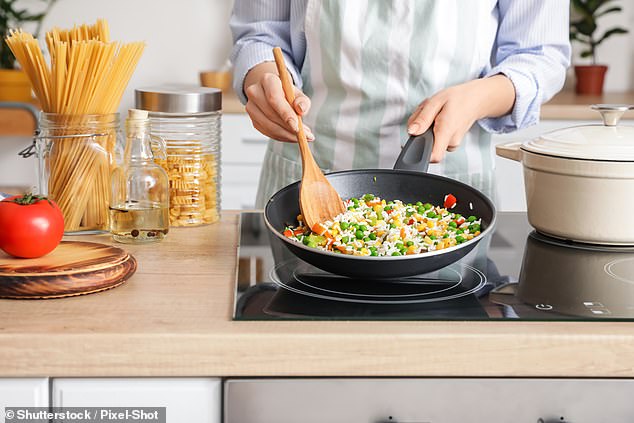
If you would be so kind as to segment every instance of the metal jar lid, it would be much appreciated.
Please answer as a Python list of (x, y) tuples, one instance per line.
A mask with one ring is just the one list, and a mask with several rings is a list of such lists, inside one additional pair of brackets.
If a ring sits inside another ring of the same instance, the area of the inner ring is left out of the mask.
[(164, 85), (145, 88), (139, 88), (135, 90), (135, 100), (136, 108), (153, 112), (185, 114), (206, 113), (220, 111), (222, 107), (222, 97), (221, 90), (217, 89), (190, 85)]

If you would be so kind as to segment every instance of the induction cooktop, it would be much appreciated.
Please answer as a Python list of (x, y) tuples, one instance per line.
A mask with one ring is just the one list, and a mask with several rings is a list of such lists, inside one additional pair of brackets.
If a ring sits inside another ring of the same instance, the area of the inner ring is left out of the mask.
[(243, 212), (240, 216), (240, 234), (236, 280), (234, 320), (538, 320), (634, 320), (634, 248), (587, 245), (556, 240), (535, 231), (529, 225), (525, 213), (499, 212), (495, 231), (481, 241), (475, 249), (461, 260), (433, 273), (392, 280), (355, 279), (327, 273), (295, 257), (278, 238), (270, 234), (261, 212)]

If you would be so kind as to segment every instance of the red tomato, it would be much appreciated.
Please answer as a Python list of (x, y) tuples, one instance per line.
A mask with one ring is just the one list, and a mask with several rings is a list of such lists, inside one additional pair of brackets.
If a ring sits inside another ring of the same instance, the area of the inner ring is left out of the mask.
[(62, 212), (55, 203), (42, 197), (27, 194), (23, 196), (13, 196), (0, 201), (0, 249), (13, 256), (23, 258), (34, 258), (46, 255), (55, 249), (62, 239), (64, 228), (64, 222)]

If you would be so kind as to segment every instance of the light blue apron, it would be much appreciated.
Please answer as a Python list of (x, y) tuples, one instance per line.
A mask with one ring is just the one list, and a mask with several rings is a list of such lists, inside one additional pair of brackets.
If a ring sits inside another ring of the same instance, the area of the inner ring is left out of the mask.
[[(356, 168), (391, 168), (408, 136), (406, 130), (407, 119), (423, 100), (444, 88), (477, 78), (488, 65), (498, 25), (495, 0), (405, 0), (401, 1), (369, 0), (344, 1), (330, 0), (309, 0), (306, 8), (305, 26), (307, 54), (301, 74), (304, 82), (304, 91), (311, 99), (313, 106), (304, 120), (316, 136), (312, 148), (316, 161), (324, 172)], [(430, 165), (429, 171), (463, 181), (494, 197), (493, 169), (494, 161), (489, 135), (475, 124), (456, 151), (448, 153), (443, 163)], [(262, 208), (273, 194), (283, 187), (301, 178), (301, 165), (297, 144), (269, 141), (259, 184), (256, 205)]]

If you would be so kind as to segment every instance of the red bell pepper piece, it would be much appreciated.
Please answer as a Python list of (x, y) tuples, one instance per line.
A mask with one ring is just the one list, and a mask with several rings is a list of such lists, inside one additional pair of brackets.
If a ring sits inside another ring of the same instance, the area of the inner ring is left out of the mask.
[(444, 199), (444, 207), (447, 209), (453, 208), (456, 205), (457, 201), (456, 197), (452, 194), (447, 194)]

